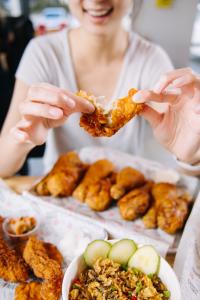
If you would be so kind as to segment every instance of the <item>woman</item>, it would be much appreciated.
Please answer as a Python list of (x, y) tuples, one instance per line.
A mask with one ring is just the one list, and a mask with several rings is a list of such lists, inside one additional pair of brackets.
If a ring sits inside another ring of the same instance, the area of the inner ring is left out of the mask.
[[(133, 0), (71, 0), (69, 3), (71, 11), (81, 24), (79, 28), (61, 32), (34, 39), (29, 45), (26, 51), (16, 74), (16, 84), (11, 106), (0, 138), (0, 176), (4, 177), (9, 176), (18, 170), (23, 163), (27, 155), (32, 148), (43, 143), (47, 140), (45, 159), (46, 167), (50, 167), (58, 155), (62, 152), (90, 145), (112, 147), (135, 154), (151, 158), (170, 162), (171, 158), (168, 152), (153, 138), (152, 128), (158, 142), (186, 163), (197, 164), (200, 160), (199, 146), (200, 140), (199, 108), (200, 94), (199, 79), (194, 76), (190, 70), (184, 70), (172, 71), (172, 65), (165, 52), (157, 46), (150, 43), (133, 33), (126, 32), (121, 25), (123, 17), (132, 9)], [(143, 118), (135, 118), (111, 138), (92, 138), (79, 127), (79, 112), (93, 112), (94, 106), (74, 94), (77, 90), (82, 89), (93, 93), (98, 96), (105, 95), (107, 99), (116, 99), (125, 95), (129, 89), (133, 87), (143, 90), (151, 89), (157, 83), (154, 91), (142, 91), (136, 96), (136, 100), (142, 102), (151, 100), (170, 103), (170, 107), (162, 115), (147, 105), (142, 114)], [(172, 95), (167, 93), (166, 88), (171, 84), (179, 88), (180, 95)], [(150, 123), (151, 127), (146, 123), (145, 119)], [(160, 77), (166, 73), (165, 77)]]

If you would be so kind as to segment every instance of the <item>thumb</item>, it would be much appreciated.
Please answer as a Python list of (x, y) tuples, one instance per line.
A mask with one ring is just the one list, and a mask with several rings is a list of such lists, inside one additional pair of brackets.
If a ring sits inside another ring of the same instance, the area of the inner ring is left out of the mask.
[(145, 105), (145, 106), (144, 110), (139, 114), (142, 116), (148, 121), (153, 129), (157, 127), (161, 122), (163, 118), (163, 114), (160, 113), (155, 110), (149, 106)]

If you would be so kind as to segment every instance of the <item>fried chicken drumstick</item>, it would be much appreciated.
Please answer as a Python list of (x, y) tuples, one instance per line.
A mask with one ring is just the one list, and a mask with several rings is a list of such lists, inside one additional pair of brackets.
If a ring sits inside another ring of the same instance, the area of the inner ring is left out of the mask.
[(152, 206), (147, 212), (143, 219), (144, 224), (146, 228), (154, 228), (158, 227), (170, 234), (174, 234), (178, 230), (183, 227), (189, 211), (189, 204), (191, 200), (190, 196), (184, 192), (179, 188), (173, 184), (165, 183), (156, 183), (152, 189), (152, 193), (154, 201)]
[(78, 92), (77, 95), (86, 99), (93, 103), (95, 107), (95, 111), (91, 114), (87, 114), (85, 113), (81, 116), (80, 121), (80, 126), (84, 128), (87, 131), (93, 136), (98, 137), (105, 136), (109, 137), (113, 135), (130, 120), (135, 116), (139, 114), (144, 108), (144, 104), (137, 104), (133, 101), (133, 97), (137, 90), (131, 89), (126, 97), (116, 100), (113, 104), (113, 108), (109, 110), (104, 109), (97, 103), (97, 99), (94, 95), (90, 95), (83, 91)]
[(147, 182), (143, 187), (137, 188), (136, 188), (132, 190), (118, 201), (118, 205), (120, 213), (123, 219), (131, 221), (134, 220), (145, 213), (147, 210), (150, 204), (150, 197), (149, 190), (151, 189), (152, 183), (153, 182)]
[(89, 187), (85, 202), (86, 202), (88, 206), (92, 209), (96, 211), (103, 211), (107, 209), (111, 204), (112, 203), (112, 199), (110, 191), (112, 186), (115, 182), (116, 178), (116, 174), (114, 173), (109, 176), (105, 178), (99, 180), (99, 181), (92, 184)]
[(145, 179), (143, 174), (137, 170), (134, 169), (130, 167), (125, 167), (117, 174), (116, 183), (116, 184), (112, 186), (111, 191), (111, 195), (113, 199), (117, 200), (121, 198), (121, 197), (125, 195), (125, 193), (134, 188), (142, 185), (145, 183)]
[(70, 196), (81, 178), (86, 170), (87, 169), (87, 165), (83, 163), (75, 152), (68, 152), (68, 153), (61, 155), (51, 171), (36, 185), (35, 189), (38, 194), (43, 196), (48, 195), (59, 196), (61, 197), (66, 196)]
[(85, 202), (87, 195), (90, 186), (109, 176), (114, 170), (114, 165), (109, 161), (105, 159), (103, 159), (97, 161), (89, 167), (89, 168), (84, 177), (82, 181), (74, 191), (72, 196), (81, 202)]

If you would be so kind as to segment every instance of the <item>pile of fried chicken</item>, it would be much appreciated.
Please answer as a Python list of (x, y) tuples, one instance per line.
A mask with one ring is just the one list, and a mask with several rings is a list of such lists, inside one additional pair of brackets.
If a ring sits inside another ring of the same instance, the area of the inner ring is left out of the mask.
[[(15, 290), (15, 300), (59, 300), (61, 295), (61, 290), (63, 275), (62, 268), (61, 268), (63, 260), (62, 256), (57, 248), (52, 244), (41, 241), (35, 236), (31, 236), (26, 242), (9, 245), (3, 233), (2, 226), (3, 218), (0, 216), (0, 278), (8, 282), (19, 283)], [(34, 277), (38, 277), (37, 281), (28, 281)]]
[(147, 180), (141, 172), (131, 167), (126, 167), (117, 172), (113, 163), (106, 159), (99, 160), (90, 165), (83, 163), (75, 152), (69, 152), (62, 155), (49, 174), (36, 185), (35, 190), (38, 195), (66, 196), (66, 197), (71, 195), (80, 202), (85, 203), (93, 210), (98, 211), (104, 211), (116, 203), (123, 219), (131, 221), (141, 217), (146, 228), (152, 229), (159, 228), (172, 235), (183, 227), (188, 215), (191, 201), (191, 197), (181, 188), (173, 184), (165, 183), (154, 183), (153, 181)]
[(96, 97), (82, 90), (77, 93), (77, 95), (89, 101), (94, 105), (95, 109), (93, 113), (89, 114), (85, 113), (81, 116), (80, 121), (80, 126), (90, 133), (93, 137), (99, 137), (104, 136), (109, 137), (113, 135), (129, 121), (134, 117), (140, 113), (144, 108), (144, 104), (138, 104), (134, 102), (134, 94), (138, 91), (134, 89), (130, 89), (126, 97), (117, 100), (113, 102), (110, 108), (103, 107), (98, 101), (98, 97)]

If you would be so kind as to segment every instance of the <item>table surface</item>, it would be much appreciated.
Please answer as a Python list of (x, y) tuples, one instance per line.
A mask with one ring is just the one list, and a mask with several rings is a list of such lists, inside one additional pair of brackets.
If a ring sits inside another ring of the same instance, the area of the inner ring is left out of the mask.
[[(13, 189), (15, 192), (19, 194), (23, 192), (21, 191), (28, 190), (39, 177), (33, 176), (16, 176), (8, 179), (5, 179), (5, 181), (9, 187)], [(167, 256), (166, 258), (170, 265), (173, 266), (175, 257), (175, 254), (167, 254)]]

